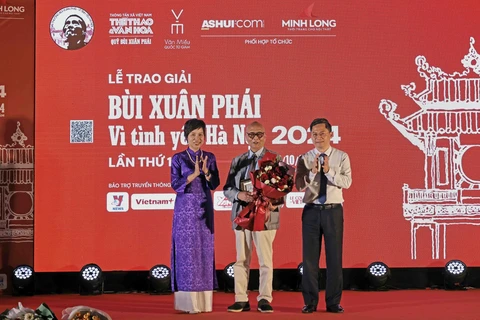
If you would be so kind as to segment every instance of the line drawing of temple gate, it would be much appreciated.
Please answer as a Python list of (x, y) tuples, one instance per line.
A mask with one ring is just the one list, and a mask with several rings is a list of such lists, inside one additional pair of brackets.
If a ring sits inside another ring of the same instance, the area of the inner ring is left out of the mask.
[(34, 194), (33, 186), (34, 178), (34, 147), (29, 145), (24, 145), (27, 138), (20, 128), (20, 122), (17, 122), (17, 128), (15, 133), (11, 136), (12, 144), (0, 145), (0, 243), (11, 242), (21, 243), (24, 242), (33, 242), (33, 208), (34, 204), (33, 200)]
[(463, 157), (471, 148), (480, 148), (480, 56), (474, 48), (475, 40), (470, 37), (470, 50), (461, 61), (465, 71), (448, 74), (437, 67), (430, 66), (424, 56), (417, 56), (415, 61), (419, 75), (425, 80), (425, 90), (415, 94), (416, 86), (413, 82), (407, 85), (401, 85), (401, 88), (421, 109), (402, 119), (396, 112), (397, 104), (384, 98), (380, 101), (379, 110), (392, 125), (407, 139), (425, 154), (425, 176), (423, 189), (412, 189), (405, 183), (403, 187), (403, 217), (410, 222), (411, 240), (411, 259), (417, 259), (417, 229), (428, 228), (431, 234), (432, 259), (447, 259), (447, 225), (480, 225), (480, 181), (476, 181), (465, 174), (463, 166)]

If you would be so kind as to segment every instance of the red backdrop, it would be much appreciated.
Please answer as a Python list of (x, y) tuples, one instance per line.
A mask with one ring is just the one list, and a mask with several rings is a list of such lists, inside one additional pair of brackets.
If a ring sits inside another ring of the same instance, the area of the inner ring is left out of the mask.
[[(33, 0), (8, 0), (0, 2), (0, 294), (5, 287), (10, 291), (9, 282), (14, 267), (20, 264), (33, 264), (33, 181), (34, 109), (34, 23), (35, 13)], [(3, 275), (8, 275), (7, 281), (3, 282)]]
[[(254, 120), (262, 122), (267, 130), (267, 146), (294, 163), (297, 156), (312, 148), (306, 130), (313, 117), (326, 117), (336, 126), (337, 134), (333, 146), (350, 153), (354, 184), (345, 192), (344, 267), (364, 267), (374, 260), (382, 260), (392, 267), (443, 266), (446, 260), (459, 257), (469, 265), (480, 265), (479, 257), (471, 254), (479, 249), (475, 234), (479, 227), (472, 224), (453, 225), (442, 220), (448, 240), (437, 257), (432, 252), (437, 235), (432, 228), (419, 228), (416, 235), (416, 255), (412, 257), (412, 234), (410, 222), (404, 216), (404, 183), (413, 189), (429, 190), (424, 152), (405, 137), (379, 110), (380, 101), (387, 98), (398, 104), (396, 112), (405, 117), (421, 109), (400, 87), (415, 81), (418, 93), (425, 89), (425, 82), (417, 72), (416, 57), (423, 54), (430, 63), (449, 73), (464, 70), (461, 61), (470, 49), (470, 37), (480, 39), (476, 18), (480, 10), (474, 2), (436, 1), (435, 6), (415, 1), (314, 1), (247, 1), (241, 2), (191, 1), (82, 1), (81, 8), (66, 9), (72, 2), (47, 0), (37, 3), (36, 38), (36, 164), (35, 267), (37, 271), (73, 271), (90, 262), (98, 263), (104, 270), (142, 270), (158, 263), (169, 263), (173, 191), (168, 185), (170, 181), (168, 159), (187, 147), (176, 139), (190, 113), (203, 118), (210, 127), (204, 149), (216, 153), (223, 184), (232, 158), (246, 150), (246, 145), (235, 129)], [(281, 212), (281, 227), (275, 240), (274, 262), (275, 268), (295, 268), (301, 260), (301, 208), (296, 208), (295, 198), (290, 198)], [(215, 240), (217, 269), (235, 260), (234, 234), (231, 229), (230, 214), (218, 188), (216, 195)], [(76, 50), (65, 50), (63, 26), (70, 13), (78, 13), (86, 23), (86, 46)], [(138, 142), (139, 132), (155, 131), (155, 125), (163, 134), (149, 145)], [(472, 158), (462, 164), (466, 171), (478, 176), (480, 169)], [(158, 205), (143, 205), (142, 200), (157, 199)], [(152, 114), (152, 107), (158, 103), (160, 112)], [(476, 135), (470, 134), (473, 144), (479, 143)], [(169, 117), (172, 104), (177, 106)]]

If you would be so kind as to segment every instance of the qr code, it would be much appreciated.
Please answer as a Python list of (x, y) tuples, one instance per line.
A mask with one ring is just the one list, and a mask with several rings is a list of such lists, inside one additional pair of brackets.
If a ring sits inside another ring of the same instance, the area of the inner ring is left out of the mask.
[(93, 143), (93, 120), (70, 120), (70, 143)]

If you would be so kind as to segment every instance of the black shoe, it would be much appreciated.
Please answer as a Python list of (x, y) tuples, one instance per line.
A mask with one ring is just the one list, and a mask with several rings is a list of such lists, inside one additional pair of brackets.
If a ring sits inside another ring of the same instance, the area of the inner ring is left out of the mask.
[(327, 312), (336, 313), (343, 313), (344, 311), (343, 307), (340, 305), (339, 304), (335, 305), (327, 306), (326, 310)]
[(246, 302), (236, 302), (232, 305), (227, 308), (227, 311), (230, 312), (237, 312), (250, 311), (250, 306), (248, 301)]
[(316, 311), (317, 307), (313, 305), (305, 305), (302, 309), (302, 313), (314, 313), (312, 312)]
[(271, 313), (273, 312), (273, 308), (270, 304), (268, 300), (264, 299), (262, 299), (258, 302), (258, 306), (257, 310), (263, 313)]

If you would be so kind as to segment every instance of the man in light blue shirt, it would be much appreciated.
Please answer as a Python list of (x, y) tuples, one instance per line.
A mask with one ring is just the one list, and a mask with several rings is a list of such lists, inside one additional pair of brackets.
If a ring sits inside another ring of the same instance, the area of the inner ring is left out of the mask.
[(340, 304), (343, 286), (342, 263), (343, 231), (343, 197), (342, 190), (350, 187), (352, 180), (349, 156), (344, 152), (331, 146), (330, 141), (333, 135), (331, 124), (325, 118), (317, 118), (310, 124), (311, 138), (315, 148), (302, 155), (298, 160), (295, 181), (296, 188), (300, 191), (305, 191), (304, 199), (305, 204), (302, 214), (302, 247), (303, 263), (302, 292), (305, 305), (302, 310), (303, 313), (311, 313), (316, 311), (318, 302), (318, 278), (319, 264), (322, 236), (325, 241), (325, 249), (327, 269), (326, 291), (325, 296), (327, 312), (340, 313), (344, 311)]

